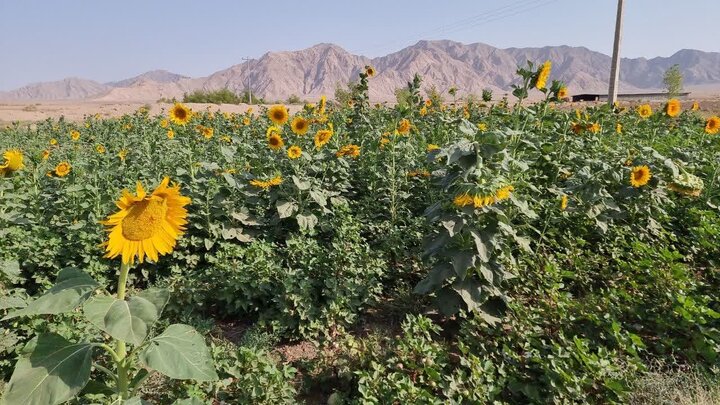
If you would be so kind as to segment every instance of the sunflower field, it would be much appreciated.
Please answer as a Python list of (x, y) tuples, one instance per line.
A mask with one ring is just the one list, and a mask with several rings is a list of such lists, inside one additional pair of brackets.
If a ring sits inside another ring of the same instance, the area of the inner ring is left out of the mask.
[[(512, 100), (486, 103), (470, 99), (451, 103), (421, 97), (421, 77), (409, 81), (404, 102), (392, 106), (371, 104), (367, 95), (376, 71), (370, 66), (360, 73), (347, 106), (322, 99), (291, 115), (285, 105), (249, 108), (245, 114), (198, 111), (177, 103), (164, 115), (151, 117), (145, 109), (115, 119), (89, 115), (82, 123), (54, 119), (0, 129), (0, 385), (4, 404), (252, 404), (309, 403), (347, 404), (626, 403), (633, 397), (637, 380), (651, 370), (696, 370), (716, 382), (720, 371), (720, 117), (674, 100), (659, 105), (570, 107), (565, 86), (551, 79), (551, 62), (520, 68)], [(543, 95), (542, 102), (523, 102), (532, 91)]]

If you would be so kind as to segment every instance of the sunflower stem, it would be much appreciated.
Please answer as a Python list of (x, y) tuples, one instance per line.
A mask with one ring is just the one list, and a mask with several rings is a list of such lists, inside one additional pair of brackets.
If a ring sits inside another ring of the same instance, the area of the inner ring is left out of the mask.
[[(125, 341), (117, 340), (116, 352), (117, 356), (117, 387), (120, 398), (124, 400), (128, 398), (128, 373), (126, 357), (127, 353)], [(117, 297), (118, 300), (124, 300), (125, 298), (127, 281), (130, 265), (123, 262), (120, 268), (120, 273), (118, 282)]]

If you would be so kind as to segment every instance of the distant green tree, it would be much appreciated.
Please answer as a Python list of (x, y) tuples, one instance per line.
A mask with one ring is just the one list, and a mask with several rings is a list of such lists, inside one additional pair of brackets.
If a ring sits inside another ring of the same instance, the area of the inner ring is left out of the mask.
[(668, 97), (671, 98), (675, 97), (682, 91), (683, 87), (683, 77), (679, 65), (675, 64), (666, 70), (663, 80), (668, 93)]

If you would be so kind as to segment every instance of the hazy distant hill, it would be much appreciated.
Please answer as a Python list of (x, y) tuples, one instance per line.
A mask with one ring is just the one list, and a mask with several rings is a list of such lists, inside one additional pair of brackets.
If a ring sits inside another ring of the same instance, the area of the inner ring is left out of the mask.
[[(15, 100), (37, 99), (42, 100), (58, 99), (139, 100), (153, 101), (163, 97), (181, 97), (184, 92), (200, 89), (209, 90), (227, 88), (239, 92), (251, 85), (254, 93), (271, 100), (281, 100), (293, 95), (310, 99), (325, 95), (332, 96), (336, 87), (356, 78), (359, 71), (367, 64), (373, 65), (379, 73), (371, 82), (370, 97), (376, 100), (393, 100), (395, 89), (405, 86), (416, 72), (422, 74), (424, 87), (436, 86), (442, 92), (455, 85), (462, 93), (479, 93), (486, 87), (500, 94), (509, 92), (511, 84), (517, 80), (515, 70), (527, 60), (541, 62), (548, 59), (553, 62), (552, 78), (564, 80), (571, 93), (607, 91), (610, 63), (610, 57), (583, 47), (553, 46), (538, 48), (496, 48), (482, 43), (466, 44), (445, 40), (420, 42), (388, 55), (371, 59), (363, 56), (354, 55), (334, 44), (320, 44), (298, 51), (268, 52), (258, 59), (233, 66), (206, 77), (191, 78), (162, 70), (155, 70), (132, 78), (106, 84), (74, 78), (56, 82), (32, 84), (19, 89), (0, 93), (0, 99)], [(720, 53), (684, 49), (669, 57), (622, 59), (620, 91), (629, 92), (662, 88), (662, 77), (667, 68), (676, 63), (681, 66), (686, 86), (716, 88), (720, 83)]]

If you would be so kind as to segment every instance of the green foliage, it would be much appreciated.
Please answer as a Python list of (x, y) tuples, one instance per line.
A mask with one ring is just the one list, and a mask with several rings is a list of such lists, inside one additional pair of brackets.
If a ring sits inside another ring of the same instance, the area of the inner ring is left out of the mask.
[(227, 88), (225, 89), (204, 91), (202, 90), (197, 90), (190, 93), (185, 93), (183, 97), (183, 102), (188, 103), (203, 103), (226, 104), (237, 104), (244, 102), (242, 97), (239, 96)]
[(683, 89), (683, 77), (679, 64), (675, 64), (667, 69), (664, 74), (663, 79), (663, 83), (668, 93), (668, 97), (671, 98), (676, 97)]

